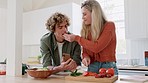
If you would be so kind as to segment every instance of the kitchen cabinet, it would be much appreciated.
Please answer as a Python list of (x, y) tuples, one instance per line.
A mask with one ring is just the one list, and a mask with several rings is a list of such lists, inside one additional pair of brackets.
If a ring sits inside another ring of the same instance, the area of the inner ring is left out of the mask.
[(148, 1), (146, 0), (125, 0), (125, 22), (126, 38), (129, 39), (135, 39), (144, 38), (148, 38), (148, 22), (147, 24), (148, 20), (148, 11), (147, 9), (148, 5)]

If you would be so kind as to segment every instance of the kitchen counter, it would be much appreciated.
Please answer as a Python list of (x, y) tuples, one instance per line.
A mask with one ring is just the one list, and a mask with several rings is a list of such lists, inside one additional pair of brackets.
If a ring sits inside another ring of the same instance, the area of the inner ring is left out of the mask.
[(148, 66), (134, 66), (127, 65), (123, 66), (118, 66), (119, 72), (121, 74), (127, 74), (125, 75), (129, 74), (127, 75), (131, 74), (142, 75), (147, 75), (148, 73)]
[[(36, 79), (27, 75), (19, 76), (21, 77), (16, 77), (10, 76), (0, 75), (0, 83), (96, 83), (94, 82), (83, 82), (77, 81), (65, 80), (64, 76), (65, 77), (64, 75), (52, 75), (50, 76), (46, 79)], [(130, 81), (121, 81), (120, 78), (123, 78), (127, 76), (124, 75), (120, 75), (119, 74), (118, 79), (115, 83), (135, 83), (135, 80), (134, 82)], [(148, 83), (148, 81), (146, 82), (143, 83)], [(137, 77), (136, 79), (138, 79)], [(139, 83), (138, 81), (137, 83)]]
[(126, 66), (118, 66), (118, 69), (121, 70), (130, 70), (143, 71), (148, 71), (148, 66), (134, 66), (126, 65), (128, 66), (124, 65)]

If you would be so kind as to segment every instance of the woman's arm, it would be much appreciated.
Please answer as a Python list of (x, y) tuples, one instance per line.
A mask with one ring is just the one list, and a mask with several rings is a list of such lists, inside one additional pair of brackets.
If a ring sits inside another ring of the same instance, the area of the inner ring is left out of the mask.
[(111, 23), (106, 24), (106, 26), (105, 26), (103, 31), (101, 35), (100, 36), (97, 41), (94, 42), (83, 38), (78, 36), (75, 37), (75, 41), (77, 41), (82, 47), (86, 48), (91, 51), (95, 53), (97, 53), (101, 51), (109, 45), (112, 38), (113, 37), (115, 36), (113, 35), (115, 32), (115, 27), (114, 23), (110, 22)]

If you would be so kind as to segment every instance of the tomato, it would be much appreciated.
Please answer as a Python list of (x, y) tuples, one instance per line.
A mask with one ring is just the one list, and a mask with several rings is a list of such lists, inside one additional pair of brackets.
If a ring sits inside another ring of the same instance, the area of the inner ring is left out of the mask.
[(111, 75), (109, 74), (106, 75), (107, 78), (111, 78)]
[(108, 74), (112, 76), (114, 75), (114, 69), (112, 68), (108, 68), (110, 69), (107, 69), (106, 73), (108, 76)]
[(100, 68), (99, 70), (99, 74), (106, 74), (106, 68)]
[(107, 76), (104, 74), (97, 74), (96, 73), (95, 78), (103, 78)]
[(101, 75), (97, 74), (96, 73), (95, 78), (100, 78), (100, 76)]
[(98, 73), (91, 72), (89, 72), (89, 76), (94, 76)]
[(88, 76), (89, 74), (88, 70), (87, 72), (86, 70), (85, 73), (84, 71), (82, 75), (84, 76)]
[(83, 71), (83, 76), (95, 76), (97, 73), (86, 71), (84, 73)]

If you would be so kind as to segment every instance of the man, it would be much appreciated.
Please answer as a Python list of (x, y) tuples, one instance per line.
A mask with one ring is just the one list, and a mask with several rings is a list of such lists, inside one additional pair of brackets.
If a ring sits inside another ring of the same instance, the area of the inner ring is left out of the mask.
[[(40, 49), (42, 56), (43, 61), (42, 63), (44, 67), (49, 67), (47, 66), (51, 67), (52, 66), (54, 71), (56, 72), (54, 73), (61, 71), (68, 70), (72, 70), (77, 69), (75, 68), (79, 65), (81, 65), (81, 56), (80, 58), (81, 53), (81, 49), (80, 45), (76, 42), (69, 42), (65, 40), (64, 39), (63, 35), (66, 33), (68, 33), (68, 26), (70, 25), (69, 20), (69, 18), (67, 16), (60, 13), (55, 13), (48, 19), (46, 24), (47, 28), (50, 32), (44, 35), (41, 39), (41, 44)], [(63, 54), (68, 56), (69, 55), (70, 57), (71, 58), (66, 61), (63, 60)]]

